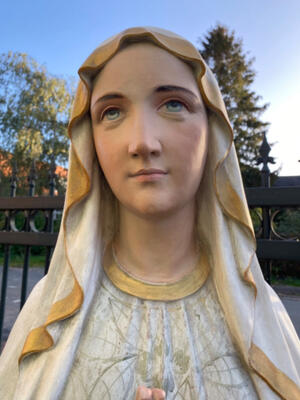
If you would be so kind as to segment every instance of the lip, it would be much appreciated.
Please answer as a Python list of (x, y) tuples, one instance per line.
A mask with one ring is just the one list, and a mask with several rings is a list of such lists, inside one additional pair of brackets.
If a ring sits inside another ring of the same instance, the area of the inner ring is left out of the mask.
[(141, 169), (136, 172), (132, 174), (130, 174), (130, 177), (144, 176), (159, 175), (165, 175), (168, 173), (165, 171), (160, 169), (152, 168), (148, 168), (146, 169)]
[(134, 178), (139, 182), (152, 182), (159, 181), (168, 173), (165, 171), (160, 169), (152, 168), (148, 168), (146, 169), (141, 169), (134, 173), (129, 175), (130, 177)]

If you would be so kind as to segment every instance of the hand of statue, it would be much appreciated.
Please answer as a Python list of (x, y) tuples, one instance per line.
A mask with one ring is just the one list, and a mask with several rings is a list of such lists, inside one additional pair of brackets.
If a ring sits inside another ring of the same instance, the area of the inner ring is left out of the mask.
[(135, 400), (164, 400), (165, 398), (165, 393), (162, 389), (154, 388), (150, 389), (145, 387), (146, 386), (139, 386), (136, 393), (136, 397)]

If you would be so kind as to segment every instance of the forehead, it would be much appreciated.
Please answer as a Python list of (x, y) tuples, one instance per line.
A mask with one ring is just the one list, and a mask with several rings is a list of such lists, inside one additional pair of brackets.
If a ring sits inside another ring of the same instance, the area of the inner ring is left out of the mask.
[(193, 72), (191, 66), (167, 51), (151, 43), (142, 43), (128, 44), (124, 49), (122, 49), (109, 60), (95, 78), (92, 89), (103, 92), (110, 90), (121, 90), (129, 85), (137, 84), (146, 87), (155, 86), (159, 84), (164, 85), (184, 85), (191, 89), (197, 90), (198, 86)]

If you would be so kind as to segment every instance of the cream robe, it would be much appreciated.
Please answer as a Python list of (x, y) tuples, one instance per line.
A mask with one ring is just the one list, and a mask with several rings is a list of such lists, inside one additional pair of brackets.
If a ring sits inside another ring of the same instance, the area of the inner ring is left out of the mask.
[(111, 399), (134, 400), (136, 390), (139, 385), (162, 388), (167, 392), (166, 400), (219, 400), (223, 399), (234, 400), (253, 400), (258, 398), (245, 365), (242, 364), (229, 332), (212, 283), (211, 278), (195, 293), (182, 299), (167, 302), (144, 300), (122, 292), (104, 275), (92, 307), (89, 318), (82, 334), (81, 339), (67, 383), (61, 400), (100, 400)]

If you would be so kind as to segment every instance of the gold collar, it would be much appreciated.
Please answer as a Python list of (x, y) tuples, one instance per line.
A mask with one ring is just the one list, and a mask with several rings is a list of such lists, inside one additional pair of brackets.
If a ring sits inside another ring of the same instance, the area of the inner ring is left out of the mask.
[(124, 292), (139, 298), (147, 300), (166, 301), (178, 300), (188, 296), (196, 292), (205, 282), (209, 274), (209, 269), (207, 259), (202, 256), (194, 270), (189, 274), (180, 279), (180, 280), (173, 283), (150, 283), (133, 277), (118, 267), (115, 261), (109, 265), (104, 266), (105, 273), (114, 285), (119, 289)]

